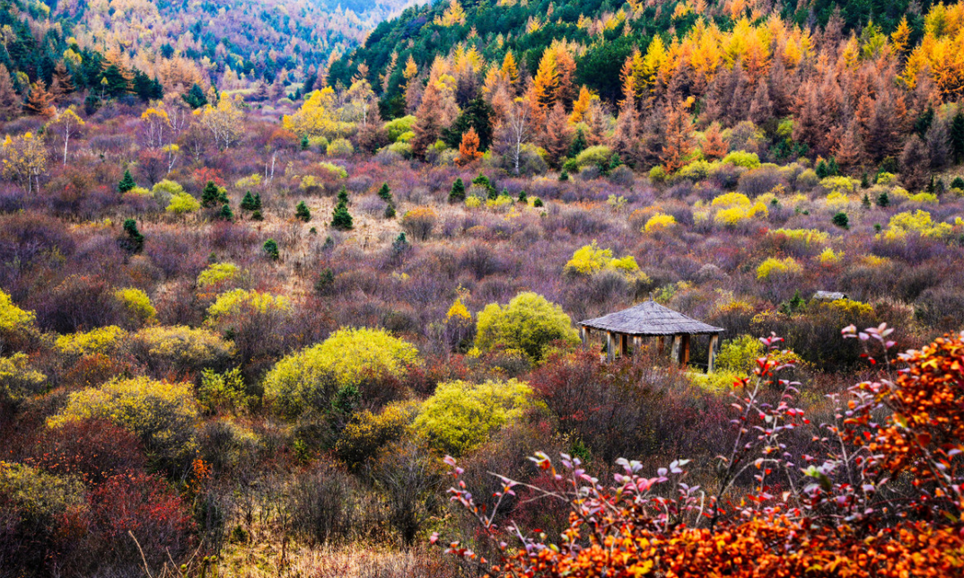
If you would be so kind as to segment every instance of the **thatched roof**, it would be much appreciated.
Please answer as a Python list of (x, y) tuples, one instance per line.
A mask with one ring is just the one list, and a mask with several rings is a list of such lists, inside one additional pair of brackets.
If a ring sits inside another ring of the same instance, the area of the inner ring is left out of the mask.
[(836, 300), (847, 299), (847, 294), (840, 292), (818, 291), (813, 296), (813, 300)]
[(580, 322), (580, 325), (593, 329), (637, 336), (652, 336), (686, 334), (711, 334), (723, 332), (723, 328), (714, 327), (691, 318), (649, 300), (637, 306), (601, 317)]

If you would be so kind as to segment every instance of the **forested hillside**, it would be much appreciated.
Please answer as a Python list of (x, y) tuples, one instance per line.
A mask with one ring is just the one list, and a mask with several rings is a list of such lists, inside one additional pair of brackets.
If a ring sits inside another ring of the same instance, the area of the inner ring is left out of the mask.
[[(964, 3), (855, 1), (446, 1), (432, 5), (294, 0), (50, 2), (0, 1), (0, 578), (411, 578), (787, 577), (848, 578), (964, 577), (964, 68)], [(598, 320), (615, 312), (627, 327)]]

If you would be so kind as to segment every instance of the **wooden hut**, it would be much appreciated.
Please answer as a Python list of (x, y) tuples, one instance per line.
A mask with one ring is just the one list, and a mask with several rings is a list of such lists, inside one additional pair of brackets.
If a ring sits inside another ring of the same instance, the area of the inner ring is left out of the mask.
[(614, 359), (617, 352), (621, 355), (627, 354), (630, 338), (634, 352), (638, 351), (643, 338), (660, 338), (659, 349), (663, 350), (664, 342), (671, 342), (671, 359), (683, 366), (689, 363), (691, 337), (695, 335), (710, 335), (708, 372), (713, 372), (721, 334), (725, 329), (706, 324), (658, 304), (651, 299), (642, 304), (597, 318), (580, 322), (580, 335), (584, 344), (588, 345), (593, 334), (598, 332), (605, 335), (608, 357), (610, 361)]

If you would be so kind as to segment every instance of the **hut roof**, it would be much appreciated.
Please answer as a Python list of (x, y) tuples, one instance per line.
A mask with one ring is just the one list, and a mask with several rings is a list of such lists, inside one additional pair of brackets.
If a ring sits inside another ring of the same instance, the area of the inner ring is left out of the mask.
[(597, 318), (580, 322), (580, 325), (594, 329), (624, 334), (642, 336), (651, 336), (685, 334), (710, 334), (724, 332), (723, 328), (715, 327), (701, 322), (649, 300), (642, 304)]
[(818, 300), (834, 300), (847, 299), (847, 294), (840, 292), (818, 291), (814, 294), (813, 299)]

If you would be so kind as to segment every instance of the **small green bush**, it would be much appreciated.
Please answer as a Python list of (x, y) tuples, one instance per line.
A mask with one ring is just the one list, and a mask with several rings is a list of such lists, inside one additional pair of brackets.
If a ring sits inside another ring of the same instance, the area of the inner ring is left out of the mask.
[(478, 316), (476, 345), (480, 350), (487, 351), (499, 346), (522, 352), (531, 360), (537, 361), (541, 360), (549, 344), (558, 339), (575, 345), (579, 341), (577, 333), (572, 327), (570, 318), (562, 310), (560, 306), (551, 303), (541, 296), (533, 292), (523, 292), (514, 297), (504, 308), (496, 304), (489, 304)]
[(198, 408), (190, 384), (156, 381), (146, 377), (138, 377), (130, 379), (115, 379), (97, 388), (90, 388), (69, 395), (66, 407), (58, 414), (48, 419), (48, 426), (55, 428), (69, 422), (88, 419), (100, 419), (109, 421), (137, 435), (154, 458), (168, 464), (192, 458), (196, 449), (195, 428), (198, 421)]
[(522, 417), (525, 411), (534, 406), (531, 388), (525, 383), (513, 379), (508, 381), (487, 381), (481, 384), (473, 384), (462, 381), (456, 381), (439, 384), (433, 396), (425, 401), (413, 425), (416, 432), (425, 437), (434, 448), (454, 456), (460, 456), (482, 445), (491, 434), (508, 424)]
[(388, 377), (400, 378), (406, 373), (408, 365), (418, 364), (418, 351), (414, 345), (393, 336), (383, 329), (345, 328), (335, 332), (326, 341), (287, 356), (277, 363), (266, 375), (263, 383), (266, 401), (273, 404), (282, 415), (295, 417), (309, 407), (327, 407), (338, 388), (358, 384), (364, 379), (378, 379)]
[(586, 149), (579, 153), (574, 160), (578, 169), (582, 169), (589, 166), (608, 166), (613, 155), (613, 151), (609, 147), (602, 145), (597, 145)]

